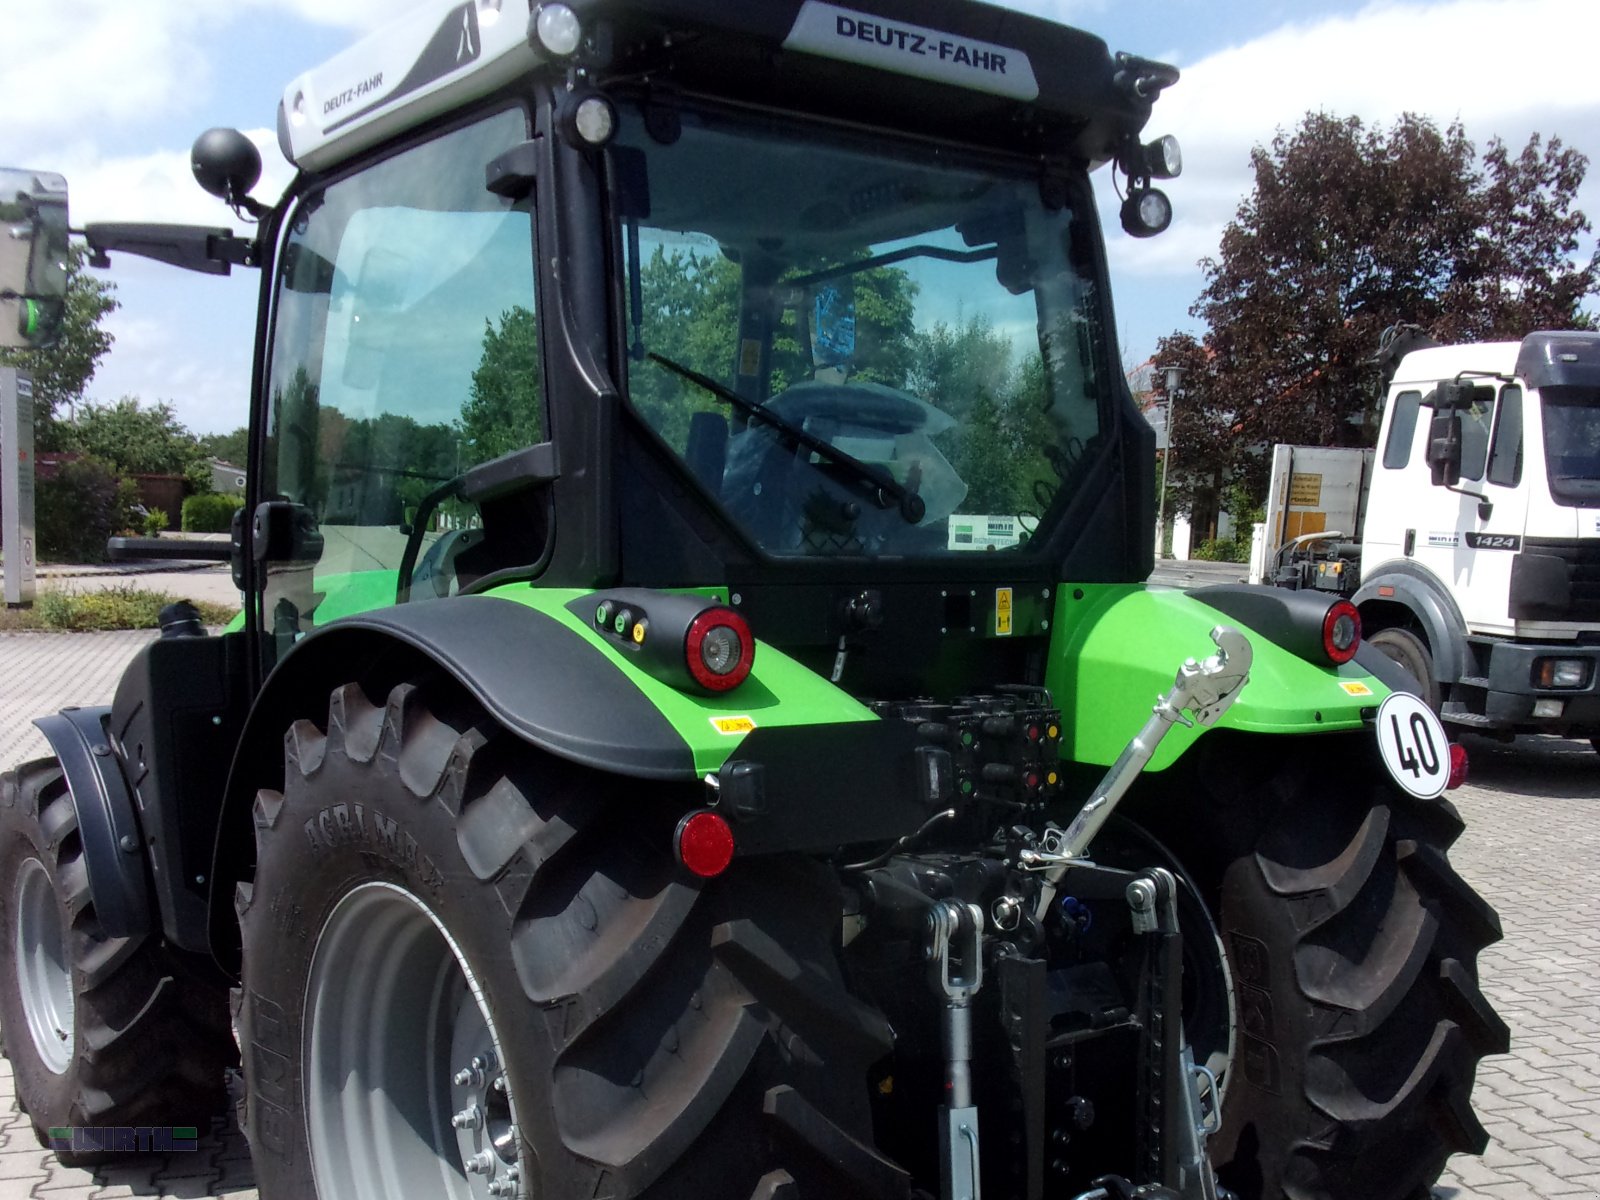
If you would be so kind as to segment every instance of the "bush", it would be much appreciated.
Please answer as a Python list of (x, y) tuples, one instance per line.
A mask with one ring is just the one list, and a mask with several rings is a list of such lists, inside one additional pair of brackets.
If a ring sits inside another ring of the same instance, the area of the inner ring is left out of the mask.
[(1217, 562), (1244, 563), (1249, 562), (1250, 540), (1248, 535), (1239, 539), (1208, 538), (1201, 541), (1192, 551), (1192, 559)]
[(166, 529), (168, 521), (167, 515), (164, 511), (157, 509), (146, 512), (143, 523), (143, 531), (146, 536), (157, 537)]
[[(45, 590), (38, 594), (34, 608), (37, 628), (57, 631), (96, 631), (158, 628), (160, 611), (175, 600), (173, 596), (128, 585), (122, 585), (98, 591), (80, 592)], [(202, 621), (209, 625), (227, 624), (237, 610), (232, 607), (203, 602), (198, 604)]]
[(95, 563), (104, 561), (107, 539), (119, 530), (140, 524), (132, 509), (137, 495), (133, 482), (119, 479), (111, 465), (89, 456), (61, 463), (54, 478), (38, 480), (36, 495), (36, 529), (40, 558), (49, 561)]
[(244, 504), (242, 495), (209, 493), (187, 497), (183, 502), (181, 516), (181, 527), (184, 532), (226, 532), (230, 530), (234, 512)]

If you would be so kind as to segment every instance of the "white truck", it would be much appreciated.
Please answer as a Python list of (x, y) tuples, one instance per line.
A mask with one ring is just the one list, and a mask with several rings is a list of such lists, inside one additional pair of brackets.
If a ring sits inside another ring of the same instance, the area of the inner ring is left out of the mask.
[(1424, 696), (1448, 723), (1501, 735), (1539, 731), (1588, 738), (1600, 749), (1600, 332), (1535, 332), (1518, 342), (1440, 346), (1414, 334), (1387, 342), (1379, 357), (1388, 383), (1376, 450), (1276, 447), (1268, 504), (1265, 573), (1282, 586), (1330, 591), (1349, 597), (1359, 608), (1364, 636), (1417, 678)]

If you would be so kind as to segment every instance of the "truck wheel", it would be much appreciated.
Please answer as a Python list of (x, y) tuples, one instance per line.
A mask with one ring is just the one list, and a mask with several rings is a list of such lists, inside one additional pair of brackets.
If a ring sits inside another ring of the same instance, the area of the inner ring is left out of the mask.
[(333, 692), (325, 730), (303, 719), (286, 731), (283, 789), (259, 791), (253, 806), (258, 855), (254, 880), (237, 888), (244, 960), (239, 1019), (246, 1085), (246, 1123), (263, 1200), (398, 1200), (526, 1195), (713, 1198), (906, 1196), (905, 1174), (871, 1150), (867, 1068), (891, 1047), (886, 1022), (846, 993), (834, 955), (841, 907), (831, 871), (800, 859), (736, 863), (716, 880), (698, 880), (678, 866), (670, 848), (677, 819), (699, 793), (615, 778), (544, 756), (495, 726), (453, 689), (400, 684), (379, 708), (353, 683)]
[(64, 1163), (87, 1164), (126, 1154), (130, 1147), (91, 1135), (58, 1134), (53, 1140), (50, 1131), (120, 1127), (209, 1127), (211, 1118), (225, 1109), (224, 1075), (234, 1059), (224, 989), (197, 965), (164, 948), (155, 937), (109, 938), (102, 932), (90, 895), (75, 811), (64, 775), (54, 759), (32, 761), (0, 777), (0, 977), (0, 1023), (20, 1105), (29, 1115), (41, 1145), (56, 1148)]
[(1222, 1182), (1246, 1200), (1413, 1200), (1427, 1195), (1452, 1152), (1481, 1153), (1487, 1138), (1469, 1103), (1477, 1061), (1508, 1049), (1508, 1031), (1478, 989), (1477, 952), (1501, 936), (1497, 915), (1450, 867), (1445, 852), (1464, 826), (1448, 801), (1411, 801), (1388, 784), (1369, 749), (1350, 740), (1277, 738), (1269, 750), (1261, 739), (1211, 734), (1191, 753), (1178, 803), (1145, 801), (1136, 816), (1179, 854), (1212, 908), (1227, 959), (1237, 1017), (1233, 1054), (1224, 1078), (1223, 1127), (1210, 1146)]
[(1393, 627), (1379, 630), (1367, 637), (1366, 641), (1408, 672), (1418, 682), (1418, 695), (1436, 714), (1441, 710), (1440, 686), (1434, 674), (1431, 653), (1422, 639), (1407, 629)]

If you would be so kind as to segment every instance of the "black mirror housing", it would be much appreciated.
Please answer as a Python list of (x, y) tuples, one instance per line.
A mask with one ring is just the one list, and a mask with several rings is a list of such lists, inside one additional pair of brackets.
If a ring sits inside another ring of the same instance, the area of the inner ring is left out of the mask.
[(1454, 487), (1458, 485), (1461, 477), (1462, 443), (1462, 422), (1458, 411), (1441, 407), (1431, 419), (1426, 459), (1431, 469), (1432, 482), (1435, 486)]

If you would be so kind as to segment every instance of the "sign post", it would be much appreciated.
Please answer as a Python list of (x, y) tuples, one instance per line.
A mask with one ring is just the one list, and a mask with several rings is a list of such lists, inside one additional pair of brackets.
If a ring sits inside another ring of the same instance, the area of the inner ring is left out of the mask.
[(31, 607), (35, 598), (36, 568), (34, 426), (32, 375), (14, 367), (0, 367), (0, 457), (0, 511), (3, 515), (4, 596), (7, 607)]

